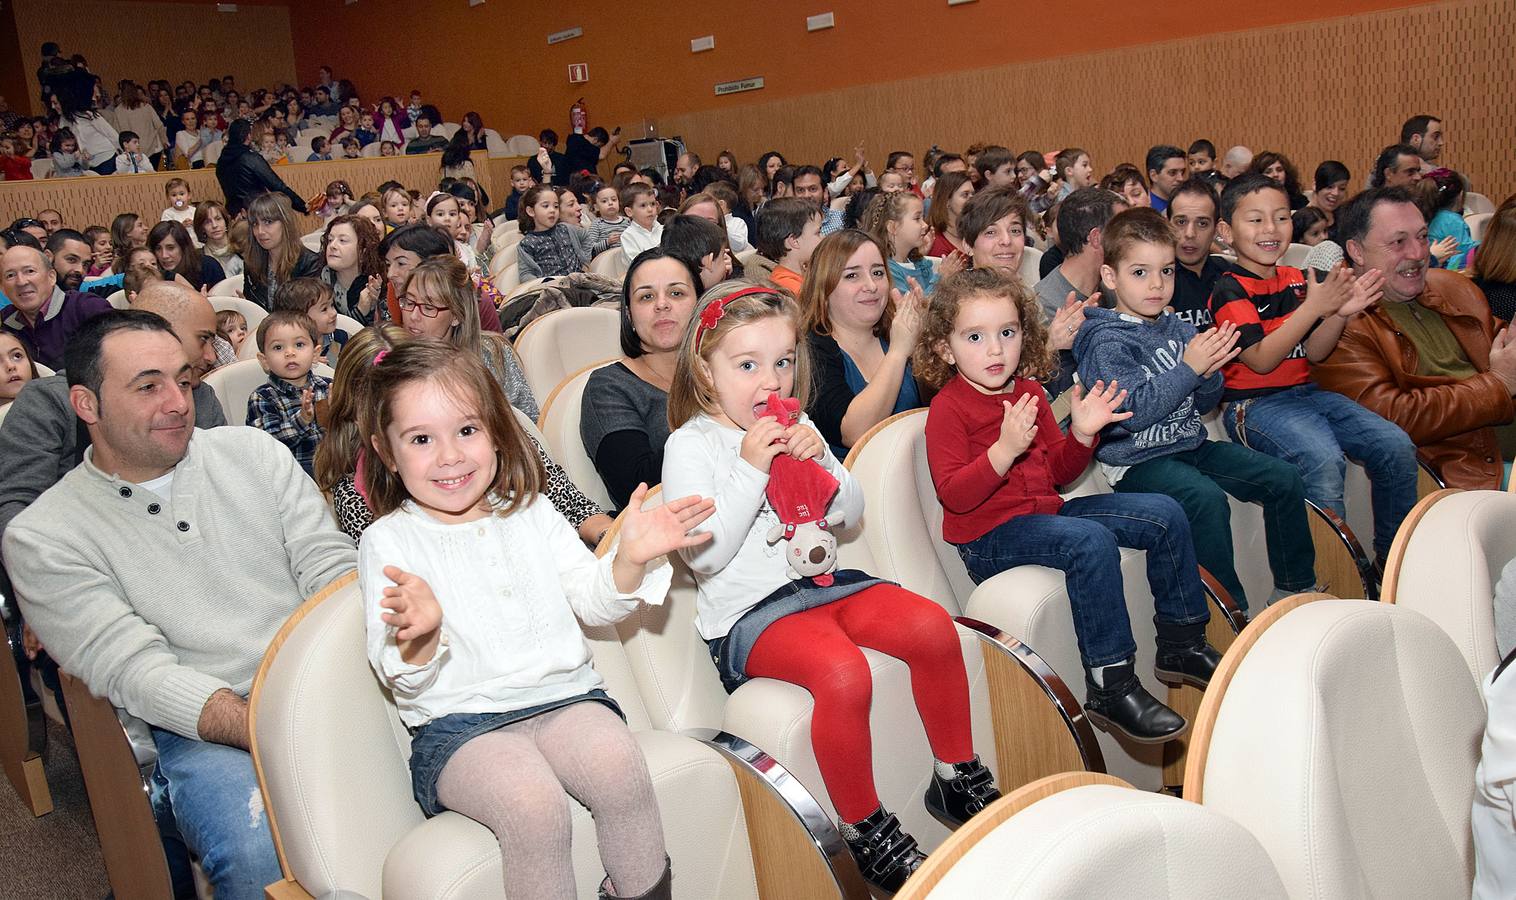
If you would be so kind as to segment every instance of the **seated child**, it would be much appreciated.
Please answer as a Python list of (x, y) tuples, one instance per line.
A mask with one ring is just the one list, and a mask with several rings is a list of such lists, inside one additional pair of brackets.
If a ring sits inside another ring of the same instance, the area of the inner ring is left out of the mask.
[(612, 247), (620, 246), (622, 234), (631, 223), (630, 219), (623, 216), (617, 190), (613, 185), (601, 184), (595, 187), (592, 195), (595, 218), (589, 229), (592, 257)]
[(1239, 335), (1240, 356), (1224, 368), (1223, 422), (1232, 440), (1295, 464), (1304, 478), (1307, 498), (1345, 519), (1344, 490), (1345, 454), (1363, 463), (1371, 479), (1374, 520), (1374, 550), (1381, 566), (1402, 520), (1417, 500), (1416, 448), (1404, 431), (1348, 398), (1320, 388), (1310, 379), (1310, 363), (1330, 356), (1349, 318), (1373, 305), (1380, 297), (1384, 274), (1374, 269), (1355, 279), (1345, 266), (1309, 283), (1300, 269), (1277, 265), (1292, 236), (1291, 204), (1283, 188), (1265, 176), (1247, 174), (1232, 181), (1221, 194), (1219, 234), (1236, 252), (1238, 260), (1217, 278), (1209, 304), (1216, 325), (1233, 324)]
[(316, 326), (305, 313), (289, 309), (276, 309), (261, 322), (257, 330), (258, 359), (269, 374), (268, 381), (258, 386), (249, 397), (246, 424), (266, 431), (288, 447), (307, 474), (311, 474), (315, 451), (325, 432), (316, 420), (315, 403), (328, 397), (330, 380), (311, 372), (317, 356), (318, 335)]
[(27, 383), (39, 376), (30, 349), (24, 339), (10, 332), (0, 332), (0, 408), (9, 405)]
[(630, 216), (631, 223), (622, 230), (620, 243), (628, 263), (645, 250), (658, 246), (662, 235), (662, 225), (658, 219), (659, 208), (655, 189), (645, 184), (633, 183), (622, 189), (619, 196), (620, 208)]
[(337, 328), (337, 314), (332, 286), (320, 279), (312, 277), (291, 279), (277, 289), (274, 299), (274, 310), (282, 309), (302, 313), (308, 316), (316, 327), (319, 338), (319, 344), (316, 362), (334, 367), (342, 346), (350, 339), (347, 332)]
[(235, 310), (221, 310), (216, 313), (217, 327), (217, 366), (225, 365), (238, 359), (249, 330), (245, 316)]
[(164, 190), (170, 205), (161, 212), (160, 221), (177, 221), (188, 229), (192, 227), (196, 209), (192, 199), (191, 189), (185, 178), (175, 177), (166, 181)]
[(1128, 396), (1116, 383), (1074, 387), (1070, 433), (1061, 432), (1039, 381), (1055, 366), (1039, 302), (1014, 276), (988, 266), (967, 271), (940, 282), (928, 308), (913, 367), (918, 377), (941, 389), (930, 404), (925, 433), (929, 469), (943, 510), (943, 537), (955, 546), (975, 584), (1022, 564), (1063, 570), (1088, 691), (1085, 707), (1093, 723), (1140, 743), (1161, 743), (1184, 733), (1188, 722), (1145, 690), (1136, 673), (1135, 648), (1121, 574), (1120, 546), (1145, 550), (1157, 629), (1156, 674), (1161, 681), (1205, 687), (1220, 659), (1203, 633), (1210, 614), (1199, 573), (1190, 528), (1181, 507), (1170, 497), (1154, 494), (1095, 494), (1064, 501), (1056, 489), (1075, 480), (1086, 469), (1101, 430), (1133, 417), (1131, 412), (1117, 412)]
[(1169, 222), (1153, 209), (1140, 206), (1115, 215), (1103, 231), (1102, 295), (1114, 301), (1114, 309), (1090, 308), (1073, 346), (1081, 383), (1121, 383), (1129, 393), (1121, 409), (1133, 417), (1104, 429), (1096, 455), (1117, 493), (1158, 493), (1173, 497), (1183, 507), (1196, 541), (1196, 557), (1245, 611), (1250, 607), (1235, 569), (1227, 494), (1263, 505), (1265, 534), (1275, 587), (1270, 602), (1314, 587), (1314, 548), (1307, 523), (1303, 480), (1293, 465), (1238, 444), (1207, 440), (1201, 416), (1216, 406), (1223, 388), (1222, 367), (1237, 356), (1237, 331), (1231, 324), (1200, 334), (1168, 308), (1175, 287), (1177, 239)]
[(135, 174), (156, 172), (155, 168), (147, 155), (141, 152), (139, 135), (131, 131), (121, 131), (118, 136), (119, 140), (120, 153), (115, 157), (116, 174)]
[(540, 185), (529, 190), (522, 201), (519, 222), (522, 236), (517, 248), (519, 277), (522, 282), (537, 278), (561, 276), (584, 271), (591, 258), (588, 235), (582, 228), (560, 221), (560, 198), (551, 185)]
[(601, 898), (669, 898), (671, 874), (659, 811), (646, 759), (594, 666), (580, 623), (605, 626), (665, 597), (673, 571), (662, 556), (709, 539), (688, 532), (711, 515), (712, 501), (690, 496), (642, 510), (646, 487), (639, 488), (623, 518), (617, 550), (595, 559), (548, 500), (546, 474), (498, 384), (478, 356), (433, 341), (408, 341), (376, 359), (361, 391), (358, 414), (361, 445), (371, 452), (364, 470), (367, 500), (377, 517), (360, 541), (359, 572), (370, 664), (394, 696), (402, 722), (412, 731), (410, 761), (414, 797), (427, 817), (451, 810), (489, 827), (499, 843), (506, 896), (528, 898), (591, 896), (576, 888), (570, 849), (570, 796), (591, 810), (606, 877), (599, 887)]
[(759, 212), (754, 245), (758, 253), (777, 264), (769, 276), (770, 282), (798, 297), (811, 256), (821, 239), (822, 215), (815, 203), (792, 197), (770, 200)]
[[(925, 806), (943, 824), (955, 829), (1000, 796), (990, 773), (974, 754), (967, 679), (959, 639), (951, 619), (941, 605), (855, 569), (792, 580), (783, 550), (769, 536), (777, 525), (794, 523), (796, 507), (812, 508), (812, 520), (832, 510), (827, 522), (856, 522), (863, 512), (862, 491), (804, 414), (782, 422), (767, 411), (771, 395), (805, 405), (811, 388), (807, 347), (798, 303), (783, 291), (731, 281), (710, 288), (690, 319), (694, 334), (682, 343), (668, 401), (669, 423), (676, 428), (667, 442), (663, 464), (664, 489), (670, 496), (707, 495), (715, 502), (708, 543), (682, 551), (698, 587), (696, 626), (730, 691), (751, 677), (772, 677), (805, 688), (815, 700), (810, 730), (816, 761), (845, 838), (867, 882), (884, 891), (895, 892), (923, 859), (915, 841), (880, 803), (873, 776), (869, 714), (872, 681), (863, 646), (900, 658), (910, 669), (914, 700), (935, 759)], [(814, 495), (797, 489), (792, 503), (784, 495), (814, 467), (794, 468), (808, 459), (825, 471)], [(782, 467), (797, 475), (777, 491), (769, 475)], [(627, 509), (640, 506), (635, 494)]]

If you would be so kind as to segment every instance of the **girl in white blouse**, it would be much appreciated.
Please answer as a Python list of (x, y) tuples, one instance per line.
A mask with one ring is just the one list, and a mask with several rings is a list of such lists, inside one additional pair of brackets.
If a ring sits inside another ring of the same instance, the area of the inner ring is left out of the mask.
[(565, 790), (593, 812), (606, 878), (603, 897), (668, 896), (670, 874), (651, 779), (640, 750), (596, 671), (580, 626), (615, 623), (643, 602), (662, 603), (672, 572), (662, 555), (709, 539), (687, 533), (711, 514), (713, 502), (690, 496), (643, 512), (644, 485), (629, 503), (616, 553), (597, 560), (540, 492), (545, 474), (498, 385), (479, 358), (438, 341), (419, 339), (380, 356), (365, 386), (358, 427), (378, 456), (365, 469), (368, 503), (378, 517), (360, 543), (360, 584), (365, 604), (369, 661), (395, 696), (401, 719), (411, 729), (413, 792), (428, 816), (449, 808), (488, 826), (500, 841), (507, 897), (576, 897), (570, 857), (570, 815)]

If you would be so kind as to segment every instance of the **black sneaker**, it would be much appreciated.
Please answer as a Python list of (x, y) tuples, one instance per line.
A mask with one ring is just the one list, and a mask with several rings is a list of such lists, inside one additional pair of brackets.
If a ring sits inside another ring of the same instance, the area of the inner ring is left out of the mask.
[(951, 829), (955, 829), (1001, 797), (990, 772), (976, 756), (968, 762), (951, 764), (956, 775), (951, 779), (944, 779), (934, 771), (932, 784), (927, 789), (924, 800), (927, 810), (940, 822)]
[(1104, 730), (1118, 732), (1134, 742), (1145, 744), (1162, 743), (1180, 736), (1187, 730), (1188, 724), (1184, 718), (1150, 694), (1135, 675), (1134, 664), (1128, 663), (1104, 667), (1111, 687), (1099, 687), (1087, 674), (1087, 697), (1085, 708), (1090, 720)]
[(881, 807), (860, 822), (842, 826), (842, 834), (865, 880), (872, 886), (889, 894), (895, 893), (927, 858), (918, 848), (916, 840), (901, 828), (897, 818)]
[(1221, 659), (1221, 654), (1203, 640), (1198, 646), (1182, 649), (1159, 649), (1155, 663), (1155, 675), (1162, 682), (1169, 685), (1187, 684), (1205, 690)]

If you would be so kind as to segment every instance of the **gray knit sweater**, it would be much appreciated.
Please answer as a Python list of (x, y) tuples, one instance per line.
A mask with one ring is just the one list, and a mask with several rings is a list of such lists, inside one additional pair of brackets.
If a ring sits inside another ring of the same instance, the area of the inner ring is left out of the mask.
[(63, 669), (81, 678), (92, 692), (154, 725), (196, 739), (201, 710), (213, 692), (226, 687), (245, 697), (265, 650), (280, 626), (304, 599), (357, 565), (354, 544), (337, 529), (318, 490), (282, 444), (258, 429), (230, 426), (208, 430), (196, 429), (166, 498), (94, 468), (92, 448), (82, 463), (10, 522), (0, 546), (25, 618)]

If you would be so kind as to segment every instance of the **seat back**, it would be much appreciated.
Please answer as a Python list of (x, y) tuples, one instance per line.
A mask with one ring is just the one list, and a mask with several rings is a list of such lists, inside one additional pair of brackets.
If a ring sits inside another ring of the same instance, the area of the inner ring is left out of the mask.
[[(222, 297), (238, 298), (244, 287), (245, 275), (239, 274), (224, 279), (211, 287), (208, 293), (214, 304), (215, 298)], [(250, 329), (257, 327), (250, 324)]]
[[(986, 833), (955, 860), (926, 898), (1073, 897), (1123, 896), (1183, 900), (1236, 896), (1282, 900), (1289, 896), (1267, 853), (1257, 839), (1236, 823), (1208, 808), (1173, 797), (1110, 784), (1091, 784), (1065, 789), (1028, 805)], [(902, 900), (919, 896), (902, 892)]]
[(1516, 558), (1516, 497), (1504, 492), (1442, 490), (1420, 501), (1402, 525), (1386, 562), (1382, 599), (1425, 615), (1446, 633), (1463, 654), (1476, 685), (1502, 660), (1502, 651), (1497, 647), (1494, 590), (1505, 564)]
[(1403, 896), (1412, 884), (1416, 896), (1468, 896), (1474, 878), (1470, 812), (1485, 715), (1480, 694), (1454, 641), (1426, 617), (1398, 606), (1359, 600), (1324, 599), (1297, 605), (1289, 600), (1260, 615), (1232, 648), (1211, 683), (1192, 733), (1185, 794), (1238, 822), (1260, 840), (1293, 898)]
[[(299, 608), (272, 642), (252, 688), (250, 722), (254, 757), (284, 871), (313, 897), (341, 889), (369, 897), (382, 897), (384, 862), (395, 843), (426, 820), (412, 796), (409, 767), (409, 738), (391, 697), (367, 662), (363, 605), (355, 572), (339, 579)], [(612, 631), (603, 629), (589, 635), (595, 665), (635, 731), (648, 728), (648, 719)]]
[(593, 372), (612, 361), (607, 360), (591, 364), (566, 378), (542, 402), (538, 425), (554, 460), (564, 468), (572, 482), (587, 496), (604, 509), (610, 509), (614, 506), (593, 461), (586, 451), (580, 431), (580, 425), (584, 392), (588, 381)]
[(552, 311), (535, 319), (517, 335), (514, 348), (521, 361), (523, 371), (536, 397), (543, 398), (571, 374), (592, 363), (620, 356), (620, 314), (616, 309), (605, 307), (579, 307)]

